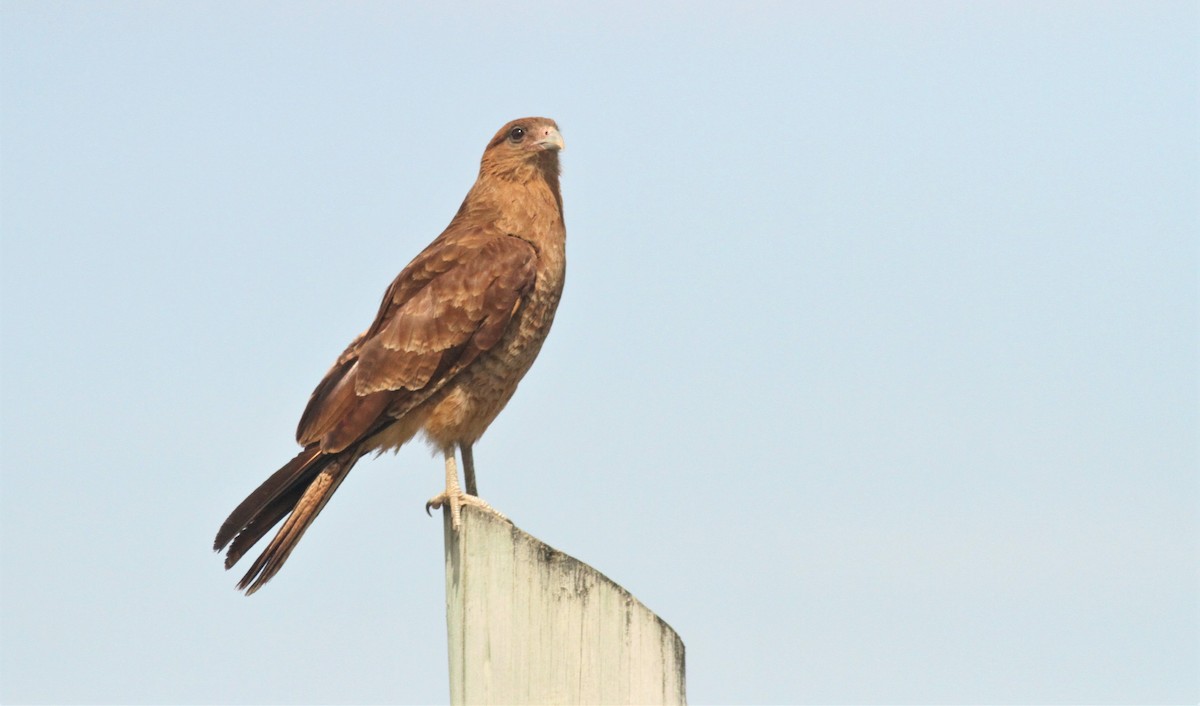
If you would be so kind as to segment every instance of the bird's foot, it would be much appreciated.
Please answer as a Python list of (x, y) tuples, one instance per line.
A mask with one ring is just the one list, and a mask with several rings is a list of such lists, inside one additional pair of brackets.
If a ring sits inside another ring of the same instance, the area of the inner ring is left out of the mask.
[(450, 489), (430, 499), (426, 504), (426, 511), (429, 515), (431, 509), (438, 509), (448, 504), (450, 509), (452, 528), (457, 531), (461, 525), (461, 506), (468, 505), (476, 507), (491, 513), (508, 522), (508, 518), (479, 497), (467, 494), (455, 488), (452, 493)]

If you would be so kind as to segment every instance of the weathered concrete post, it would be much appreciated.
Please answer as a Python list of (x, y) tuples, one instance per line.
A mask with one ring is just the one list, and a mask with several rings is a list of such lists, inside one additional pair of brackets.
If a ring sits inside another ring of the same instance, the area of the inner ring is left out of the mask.
[(677, 634), (626, 590), (586, 564), (552, 548), (509, 523), (474, 508), (463, 507), (461, 532), (451, 532), (448, 513), (444, 513), (447, 610), (452, 704), (555, 705), (588, 704), (685, 704), (684, 645)]

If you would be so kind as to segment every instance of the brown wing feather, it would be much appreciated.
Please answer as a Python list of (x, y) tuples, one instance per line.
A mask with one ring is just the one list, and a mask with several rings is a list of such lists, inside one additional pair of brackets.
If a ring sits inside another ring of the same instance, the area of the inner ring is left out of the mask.
[(450, 229), (401, 272), (389, 288), (374, 323), (343, 355), (313, 392), (296, 434), (301, 444), (319, 443), (324, 452), (338, 452), (377, 430), (382, 417), (409, 409), (431, 394), (500, 340), (511, 318), (536, 281), (536, 250), (526, 241), (507, 235), (480, 232), (456, 233)]

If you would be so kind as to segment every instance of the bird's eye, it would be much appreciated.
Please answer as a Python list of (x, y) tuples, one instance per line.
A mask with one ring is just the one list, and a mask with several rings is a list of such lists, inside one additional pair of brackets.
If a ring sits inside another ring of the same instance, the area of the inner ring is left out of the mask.
[(509, 138), (514, 142), (520, 142), (524, 137), (527, 131), (522, 127), (517, 126), (511, 129), (509, 133)]

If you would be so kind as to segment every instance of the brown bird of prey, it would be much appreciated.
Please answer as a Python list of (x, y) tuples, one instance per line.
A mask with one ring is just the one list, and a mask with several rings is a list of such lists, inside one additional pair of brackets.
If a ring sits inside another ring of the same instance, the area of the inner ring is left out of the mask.
[[(286, 521), (237, 586), (252, 594), (278, 572), (302, 536), (357, 461), (367, 453), (398, 449), (420, 432), (445, 458), (446, 490), (429, 501), (425, 509), (449, 506), (453, 528), (458, 528), (462, 504), (492, 509), (477, 497), (472, 447), (508, 402), (537, 355), (551, 327), (565, 280), (565, 231), (560, 190), (558, 153), (564, 145), (555, 121), (535, 117), (511, 121), (496, 133), (483, 152), (478, 178), (447, 228), (398, 275), (386, 292), (373, 324), (348, 346), (314, 390), (298, 425), (297, 439), (303, 450), (250, 494), (229, 516), (215, 537), (214, 550), (228, 549), (224, 565), (229, 569), (283, 517)], [(466, 493), (458, 485), (455, 449), (462, 453)]]

